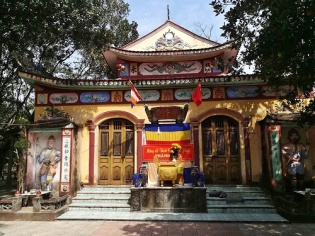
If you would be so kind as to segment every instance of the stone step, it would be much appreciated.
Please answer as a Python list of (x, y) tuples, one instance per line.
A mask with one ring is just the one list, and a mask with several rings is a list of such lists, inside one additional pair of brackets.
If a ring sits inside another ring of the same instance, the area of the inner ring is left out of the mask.
[[(270, 200), (263, 191), (261, 191), (259, 187), (239, 186), (208, 186), (206, 194), (207, 202), (207, 214), (272, 214), (276, 214), (275, 208), (270, 204)], [(68, 207), (70, 212), (102, 212), (110, 214), (112, 212), (130, 212), (130, 200), (131, 194), (130, 187), (102, 186), (89, 186), (81, 189)], [(226, 198), (210, 197), (209, 194), (215, 191), (225, 192)]]
[(264, 197), (267, 195), (263, 192), (258, 190), (245, 190), (241, 191), (232, 189), (222, 190), (208, 190), (207, 188), (207, 197), (211, 197), (209, 196), (212, 195), (216, 193), (224, 193), (226, 196), (233, 197), (241, 196), (246, 197), (253, 197), (251, 198), (258, 197)]
[(128, 204), (130, 200), (130, 197), (128, 197), (112, 196), (111, 198), (107, 197), (99, 196), (101, 197), (91, 197), (93, 198), (87, 197), (77, 197), (72, 200), (72, 202), (76, 204), (95, 203), (99, 204), (102, 203), (110, 204), (117, 203), (122, 204), (120, 203)]
[(207, 209), (208, 213), (238, 213), (242, 214), (244, 213), (259, 214), (276, 213), (275, 207), (271, 204), (271, 200), (259, 187), (245, 186), (224, 186), (207, 186)]
[(72, 202), (69, 206), (69, 211), (76, 211), (80, 212), (84, 211), (88, 211), (117, 212), (130, 212), (130, 206), (129, 204), (131, 195), (130, 188), (132, 186), (84, 186), (77, 194), (72, 200)]
[(109, 187), (84, 187), (79, 191), (82, 192), (99, 192), (112, 193), (123, 192), (127, 193), (130, 192), (130, 188), (125, 187), (123, 188), (115, 187), (117, 188)]
[(230, 190), (242, 192), (243, 191), (261, 191), (261, 188), (259, 187), (254, 186), (238, 185), (206, 185), (207, 189), (207, 191), (211, 190), (224, 191), (232, 191)]
[(270, 204), (270, 199), (266, 197), (253, 197), (255, 198), (249, 197), (242, 197), (242, 201), (241, 199), (230, 199), (214, 197), (208, 197), (207, 200), (207, 205), (232, 205), (230, 204), (239, 205), (265, 205)]
[(130, 205), (121, 203), (122, 204), (114, 203), (104, 204), (98, 203), (100, 204), (94, 203), (71, 203), (73, 204), (69, 205), (69, 211), (95, 211), (114, 212), (130, 212)]
[(273, 205), (244, 205), (246, 206), (238, 205), (217, 205), (213, 206), (209, 206), (207, 207), (208, 213), (255, 213), (257, 214), (276, 213), (276, 210)]
[(129, 198), (131, 194), (129, 191), (129, 193), (125, 192), (107, 193), (109, 192), (78, 192), (76, 196), (76, 197), (85, 198), (100, 198), (98, 197), (110, 198), (114, 196), (118, 198)]

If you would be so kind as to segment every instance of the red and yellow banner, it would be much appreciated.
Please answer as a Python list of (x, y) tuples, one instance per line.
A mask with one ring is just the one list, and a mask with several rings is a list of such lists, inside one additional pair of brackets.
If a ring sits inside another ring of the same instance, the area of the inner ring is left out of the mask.
[[(143, 161), (146, 161), (153, 162), (155, 157), (156, 157), (161, 161), (170, 161), (172, 160), (171, 153), (171, 145), (156, 144), (154, 145), (144, 145), (142, 151), (143, 149)], [(183, 161), (193, 161), (193, 144), (189, 144), (181, 143), (177, 142), (181, 147), (179, 154)]]

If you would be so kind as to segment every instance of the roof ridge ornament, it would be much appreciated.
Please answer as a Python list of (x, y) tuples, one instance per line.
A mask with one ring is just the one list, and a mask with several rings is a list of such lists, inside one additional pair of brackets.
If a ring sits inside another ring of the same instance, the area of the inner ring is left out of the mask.
[(170, 16), (169, 5), (167, 5), (167, 19), (170, 20)]

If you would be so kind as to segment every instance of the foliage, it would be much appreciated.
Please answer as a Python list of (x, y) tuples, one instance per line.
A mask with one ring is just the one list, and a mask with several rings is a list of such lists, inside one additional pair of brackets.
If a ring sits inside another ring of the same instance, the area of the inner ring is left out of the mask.
[[(215, 14), (225, 14), (226, 24), (222, 25), (223, 35), (230, 40), (235, 40), (235, 47), (241, 48), (239, 56), (239, 66), (235, 68), (235, 73), (244, 73), (243, 69), (246, 64), (254, 67), (254, 72), (258, 74), (272, 86), (278, 87), (282, 85), (291, 85), (299, 88), (304, 97), (309, 97), (314, 87), (315, 75), (315, 2), (311, 0), (215, 0), (210, 3), (213, 7)], [(292, 106), (298, 107), (301, 111), (301, 123), (315, 124), (314, 113), (315, 109), (314, 98), (308, 106), (300, 102), (297, 98), (297, 90), (295, 89), (288, 93), (284, 105), (292, 108)]]
[(24, 118), (19, 118), (21, 119), (16, 120), (16, 122), (20, 127), (20, 131), (18, 136), (16, 139), (15, 144), (14, 142), (15, 153), (17, 157), (17, 162), (18, 168), (17, 172), (18, 190), (21, 192), (25, 191), (24, 190), (24, 180), (26, 176), (26, 160), (27, 156), (26, 152), (29, 147), (30, 147), (30, 143), (27, 138), (27, 124), (29, 124), (29, 121)]
[(47, 75), (57, 76), (63, 78), (73, 78), (104, 79), (109, 75), (107, 66), (100, 52), (112, 44), (119, 46), (134, 40), (138, 37), (137, 26), (135, 22), (129, 23), (126, 18), (129, 13), (129, 5), (122, 0), (77, 0), (73, 1), (55, 0), (47, 0), (43, 1), (35, 0), (30, 1), (18, 0), (2, 0), (0, 6), (0, 136), (0, 172), (4, 163), (4, 157), (8, 156), (8, 150), (12, 150), (14, 142), (18, 138), (20, 129), (18, 125), (11, 125), (18, 119), (23, 117), (32, 122), (34, 98), (32, 85), (26, 83), (18, 76), (17, 71), (22, 70), (33, 71)]

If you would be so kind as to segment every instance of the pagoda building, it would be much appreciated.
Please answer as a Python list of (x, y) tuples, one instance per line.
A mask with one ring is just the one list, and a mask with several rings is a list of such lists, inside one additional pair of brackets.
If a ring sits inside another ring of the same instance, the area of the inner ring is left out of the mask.
[[(204, 173), (205, 184), (258, 184), (265, 173), (270, 174), (273, 179), (280, 180), (282, 176), (281, 151), (281, 142), (286, 142), (286, 135), (292, 123), (285, 119), (278, 119), (277, 103), (279, 97), (291, 88), (285, 85), (279, 91), (269, 87), (256, 75), (233, 76), (229, 74), (228, 65), (237, 57), (237, 50), (232, 47), (232, 42), (220, 44), (194, 34), (169, 20), (148, 34), (120, 48), (113, 46), (102, 52), (107, 64), (118, 77), (113, 79), (83, 79), (75, 80), (52, 77), (28, 70), (18, 72), (21, 78), (35, 86), (35, 122), (29, 130), (29, 139), (32, 144), (27, 159), (28, 176), (26, 181), (28, 188), (39, 188), (43, 182), (41, 154), (47, 147), (47, 141), (53, 137), (60, 158), (54, 159), (54, 173), (46, 185), (50, 185), (57, 195), (74, 194), (78, 189), (80, 184), (91, 185), (133, 185), (133, 176), (143, 167), (152, 167), (152, 163), (161, 162), (172, 162), (172, 145), (179, 145), (178, 157), (184, 170), (194, 166)], [(309, 159), (307, 164), (311, 166), (315, 160)], [(303, 138), (305, 142), (315, 142), (310, 139)], [(159, 184), (149, 179), (148, 184)], [(303, 133), (310, 132), (304, 128)]]

